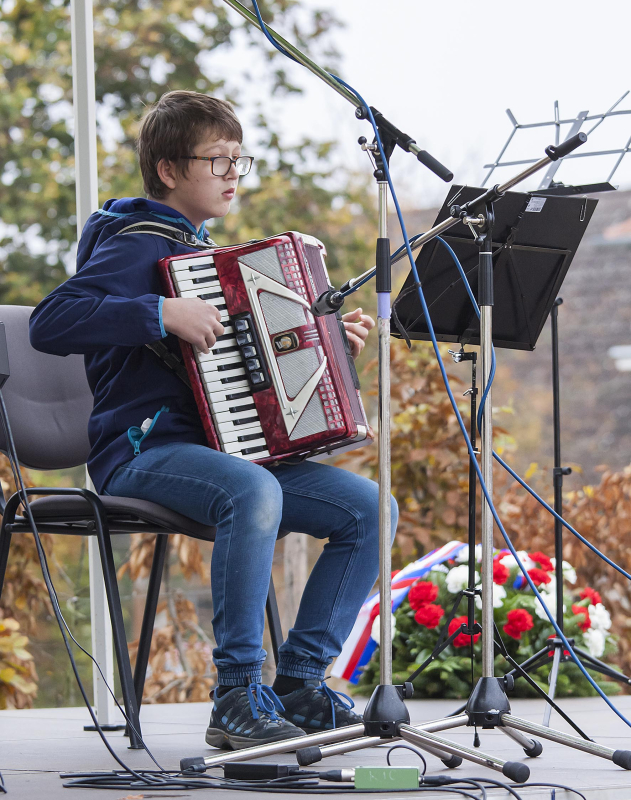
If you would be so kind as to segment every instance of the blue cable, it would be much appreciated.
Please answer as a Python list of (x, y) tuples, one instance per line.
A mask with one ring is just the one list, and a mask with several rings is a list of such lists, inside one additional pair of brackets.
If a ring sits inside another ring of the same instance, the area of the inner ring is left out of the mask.
[[(618, 717), (631, 728), (631, 723), (615, 706), (591, 677), (574, 652), (569, 642), (548, 608), (518, 555), (501, 521), (485, 483), (466, 428), (450, 385), (420, 282), (403, 217), (392, 181), (388, 164), (384, 151), (379, 131), (370, 107), (359, 93), (339, 77), (328, 73), (347, 89), (352, 92), (366, 110), (377, 142), (386, 177), (396, 210), (406, 250), (436, 357), (450, 402), (465, 441), (470, 458), (474, 466), (483, 494), (495, 521), (507, 545), (535, 596), (543, 608), (553, 628), (579, 669), (598, 694)], [(262, 30), (274, 47), (294, 61), (296, 60), (270, 36), (263, 21), (258, 8), (257, 0), (252, 0)]]
[[(631, 581), (631, 575), (622, 568), (616, 564), (584, 537), (560, 515), (542, 498), (493, 450), (493, 456), (502, 467), (547, 510), (557, 519), (577, 538), (603, 560)], [(479, 308), (463, 268), (456, 254), (447, 242), (440, 237), (436, 237), (448, 250), (457, 267), (478, 317), (480, 316)], [(488, 392), (495, 374), (495, 351), (493, 347), (493, 356), (490, 376), (488, 385), (482, 398), (478, 412), (478, 429), (481, 429), (481, 417)]]

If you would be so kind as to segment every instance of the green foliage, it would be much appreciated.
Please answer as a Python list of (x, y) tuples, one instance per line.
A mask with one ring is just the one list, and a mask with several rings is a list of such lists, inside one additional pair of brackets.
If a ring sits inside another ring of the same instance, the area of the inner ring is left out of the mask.
[[(3, 0), (0, 27), (0, 159), (2, 237), (0, 241), (0, 303), (34, 303), (62, 281), (73, 262), (72, 245), (76, 238), (70, 25), (69, 0)], [(221, 0), (211, 0), (199, 5), (178, 0), (94, 0), (94, 25), (100, 203), (109, 197), (136, 196), (143, 192), (133, 144), (144, 107), (166, 91), (185, 88), (219, 95), (239, 105), (239, 93), (233, 84), (242, 75), (240, 55), (230, 73), (232, 84), (207, 56), (216, 52), (236, 53), (235, 46), (247, 46), (255, 59), (262, 53), (269, 68), (255, 79), (261, 84), (261, 97), (284, 96), (300, 90), (289, 82), (281, 65), (282, 59), (248, 23), (232, 14)], [(347, 187), (343, 178), (341, 191), (325, 186), (330, 174), (331, 144), (305, 141), (292, 148), (285, 147), (265, 114), (265, 101), (261, 100), (255, 130), (245, 131), (251, 147), (255, 142), (260, 185), (255, 187), (256, 177), (242, 187), (242, 215), (216, 227), (219, 243), (228, 244), (249, 238), (248, 232), (272, 234), (293, 228), (324, 237), (331, 250), (332, 266), (345, 265), (345, 272), (369, 266), (373, 244), (363, 219), (374, 207), (365, 184)], [(337, 21), (326, 11), (310, 9), (307, 14), (296, 0), (268, 0), (262, 5), (264, 17), (313, 55), (336, 60), (326, 34)]]

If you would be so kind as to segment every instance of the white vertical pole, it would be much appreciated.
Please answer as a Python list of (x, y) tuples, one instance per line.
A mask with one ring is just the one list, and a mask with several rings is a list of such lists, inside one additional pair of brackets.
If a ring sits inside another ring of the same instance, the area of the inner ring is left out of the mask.
[[(77, 240), (88, 218), (98, 207), (98, 189), (95, 80), (92, 0), (71, 0), (71, 22), (75, 159)], [(89, 561), (92, 653), (110, 686), (114, 685), (112, 632), (96, 538), (89, 537)], [(93, 701), (100, 725), (110, 725), (122, 721), (97, 669), (93, 666)], [(86, 489), (95, 489), (86, 471)]]

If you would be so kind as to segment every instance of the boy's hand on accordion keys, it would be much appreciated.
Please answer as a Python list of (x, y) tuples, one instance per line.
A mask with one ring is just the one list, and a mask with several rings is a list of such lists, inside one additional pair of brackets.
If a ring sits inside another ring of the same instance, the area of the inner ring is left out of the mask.
[(370, 330), (375, 327), (375, 321), (368, 315), (362, 313), (362, 309), (358, 308), (351, 312), (344, 314), (342, 318), (351, 349), (351, 353), (354, 359), (358, 357), (365, 345), (366, 339)]
[(163, 323), (165, 330), (190, 343), (204, 353), (209, 353), (217, 338), (225, 332), (220, 320), (220, 312), (216, 307), (198, 298), (165, 298), (163, 305)]

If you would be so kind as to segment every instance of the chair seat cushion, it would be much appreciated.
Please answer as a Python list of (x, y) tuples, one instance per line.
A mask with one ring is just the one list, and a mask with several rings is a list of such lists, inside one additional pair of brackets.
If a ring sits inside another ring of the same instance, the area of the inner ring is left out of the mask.
[[(138, 520), (156, 528), (176, 533), (181, 533), (203, 540), (214, 541), (216, 529), (214, 526), (207, 526), (156, 503), (139, 499), (103, 495), (99, 497), (107, 513), (108, 522)], [(92, 519), (91, 505), (81, 496), (64, 495), (41, 497), (31, 502), (31, 506), (36, 522), (77, 522)], [(16, 522), (21, 520), (17, 517)]]

